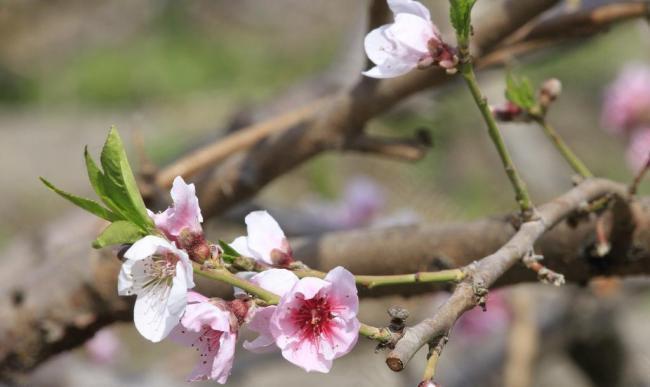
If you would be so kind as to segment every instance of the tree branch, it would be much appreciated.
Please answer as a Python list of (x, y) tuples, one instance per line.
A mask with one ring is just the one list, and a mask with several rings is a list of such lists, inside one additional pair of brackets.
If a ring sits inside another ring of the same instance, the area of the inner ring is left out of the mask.
[(426, 319), (412, 327), (406, 329), (404, 335), (387, 357), (387, 363), (392, 370), (401, 371), (416, 352), (426, 343), (450, 330), (458, 318), (466, 311), (483, 302), (486, 291), (528, 252), (533, 248), (535, 243), (544, 233), (587, 202), (597, 199), (605, 195), (613, 193), (624, 199), (627, 195), (625, 187), (618, 183), (600, 179), (588, 179), (570, 191), (556, 199), (540, 207), (537, 214), (538, 218), (522, 224), (520, 229), (516, 232), (512, 238), (494, 253), (478, 261), (473, 273), (457, 287), (447, 301), (438, 309), (433, 317)]

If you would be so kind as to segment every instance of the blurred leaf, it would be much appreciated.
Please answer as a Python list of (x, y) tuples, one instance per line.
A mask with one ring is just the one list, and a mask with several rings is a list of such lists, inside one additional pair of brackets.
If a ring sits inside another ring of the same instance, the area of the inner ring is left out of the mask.
[(114, 222), (103, 231), (92, 244), (92, 247), (97, 249), (113, 245), (117, 245), (129, 243), (133, 243), (147, 234), (146, 232), (142, 230), (139, 226), (129, 221), (121, 220)]
[(459, 46), (467, 46), (469, 41), (469, 37), (471, 33), (471, 12), (476, 0), (450, 0), (450, 17), (451, 23), (457, 34)]
[(115, 221), (121, 219), (120, 216), (105, 208), (95, 201), (93, 200), (77, 196), (59, 189), (42, 177), (39, 177), (43, 184), (56, 193), (83, 209), (99, 217), (109, 221)]
[[(155, 228), (150, 217), (149, 217), (131, 169), (120, 137), (116, 129), (111, 127), (106, 141), (102, 150), (100, 158), (103, 170), (103, 175), (99, 174), (97, 168), (91, 164), (89, 173), (91, 181), (95, 180), (95, 184), (102, 193), (102, 198), (107, 197), (112, 206), (117, 206), (124, 217), (140, 227), (144, 230), (149, 230)], [(98, 183), (101, 176), (102, 183)]]
[(525, 77), (517, 77), (512, 72), (508, 72), (506, 82), (506, 90), (505, 94), (507, 99), (511, 102), (528, 111), (536, 105), (536, 101), (534, 89), (529, 79)]

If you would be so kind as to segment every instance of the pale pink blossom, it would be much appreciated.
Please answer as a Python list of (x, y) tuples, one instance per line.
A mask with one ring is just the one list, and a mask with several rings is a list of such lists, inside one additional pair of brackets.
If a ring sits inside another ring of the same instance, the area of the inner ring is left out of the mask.
[(123, 295), (137, 295), (134, 310), (134, 320), (137, 330), (148, 340), (157, 342), (165, 338), (178, 323), (186, 307), (187, 290), (194, 287), (192, 265), (186, 252), (177, 248), (174, 243), (159, 237), (150, 235), (143, 238), (134, 243), (124, 254), (125, 261), (122, 266), (118, 279), (118, 294)]
[(105, 328), (100, 330), (89, 340), (84, 345), (91, 359), (97, 363), (102, 364), (111, 364), (119, 357), (122, 346), (120, 339), (111, 329)]
[(240, 324), (237, 317), (228, 307), (226, 302), (218, 299), (209, 299), (196, 292), (189, 292), (187, 296), (188, 303), (180, 324), (171, 332), (170, 339), (181, 344), (194, 348), (200, 355), (198, 364), (189, 376), (187, 381), (195, 381), (214, 380), (221, 384), (226, 383), (231, 371), (234, 359), (235, 349)]
[(627, 150), (626, 157), (630, 169), (634, 172), (638, 172), (645, 166), (649, 159), (650, 155), (650, 127), (635, 130), (632, 134), (630, 138)]
[(449, 69), (455, 66), (454, 58), (449, 55), (448, 47), (442, 43), (439, 31), (433, 23), (428, 9), (418, 2), (413, 0), (388, 0), (388, 4), (394, 16), (394, 23), (382, 26), (373, 30), (365, 36), (364, 45), (367, 56), (376, 66), (362, 73), (366, 76), (376, 78), (388, 78), (402, 75), (418, 67), (425, 67), (436, 63)]
[[(327, 372), (331, 369), (333, 360), (349, 353), (357, 341), (360, 324), (357, 318), (358, 306), (358, 298), (354, 276), (344, 268), (338, 267), (329, 272), (324, 279), (309, 277), (298, 280), (293, 273), (281, 269), (265, 274), (263, 278), (253, 277), (252, 281), (283, 295), (277, 307), (268, 307), (256, 312), (251, 322), (251, 328), (259, 332), (260, 336), (255, 341), (245, 344), (246, 348), (257, 352), (272, 349), (272, 341), (281, 350), (284, 358), (307, 371)], [(289, 288), (290, 283), (294, 284)]]
[(633, 64), (625, 67), (615, 81), (607, 88), (604, 100), (603, 113), (602, 118), (604, 126), (614, 134), (628, 135), (634, 129), (641, 126), (650, 124), (650, 67), (637, 64)]
[(271, 215), (265, 211), (255, 211), (248, 214), (245, 219), (247, 227), (247, 236), (242, 236), (237, 238), (230, 244), (239, 254), (256, 259), (265, 263), (283, 266), (293, 261), (291, 248), (285, 235), (279, 225)]
[(195, 190), (194, 184), (186, 184), (182, 177), (178, 176), (174, 179), (171, 194), (173, 202), (172, 207), (167, 208), (164, 212), (156, 213), (150, 212), (150, 215), (158, 229), (162, 231), (169, 239), (176, 241), (185, 233), (202, 235), (202, 229), (201, 224), (203, 220)]

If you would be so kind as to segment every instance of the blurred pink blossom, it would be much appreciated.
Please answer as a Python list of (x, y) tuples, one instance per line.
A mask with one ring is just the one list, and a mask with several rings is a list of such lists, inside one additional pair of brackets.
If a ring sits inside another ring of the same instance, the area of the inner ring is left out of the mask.
[(650, 124), (650, 67), (638, 64), (630, 64), (623, 69), (615, 81), (607, 88), (604, 100), (602, 119), (604, 125), (612, 134), (629, 135), (631, 131), (640, 126)]
[(487, 309), (485, 312), (479, 307), (474, 308), (462, 315), (456, 324), (455, 332), (467, 338), (479, 338), (505, 330), (510, 322), (511, 314), (507, 300), (503, 293), (498, 291), (493, 291), (488, 294)]
[(85, 347), (91, 359), (97, 363), (102, 364), (112, 364), (119, 355), (122, 348), (121, 342), (119, 338), (111, 329), (106, 328), (97, 332), (93, 338), (86, 342)]

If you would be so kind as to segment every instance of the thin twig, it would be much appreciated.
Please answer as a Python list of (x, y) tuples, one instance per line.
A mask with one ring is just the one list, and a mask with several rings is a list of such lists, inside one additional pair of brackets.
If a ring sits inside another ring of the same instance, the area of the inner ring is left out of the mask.
[(554, 127), (550, 125), (546, 119), (542, 117), (535, 117), (532, 119), (540, 125), (544, 132), (576, 173), (580, 174), (581, 177), (585, 178), (589, 178), (594, 176), (592, 172), (588, 168), (581, 160), (571, 149), (561, 137)]
[(631, 197), (632, 196), (636, 195), (639, 186), (645, 175), (650, 167), (650, 152), (644, 165), (637, 173), (635, 177), (628, 190), (628, 191)]
[(460, 71), (480, 111), (487, 126), (490, 137), (495, 146), (500, 157), (505, 171), (515, 192), (515, 197), (524, 218), (529, 219), (533, 214), (533, 205), (525, 183), (518, 172), (506, 147), (495, 119), (489, 108), (487, 101), (480, 90), (474, 73), (473, 66), (469, 57), (469, 53), (461, 47), (461, 66)]
[(409, 161), (419, 161), (425, 156), (432, 145), (432, 141), (428, 132), (424, 131), (420, 131), (412, 138), (397, 138), (363, 134), (344, 144), (344, 149), (390, 157), (398, 160)]

